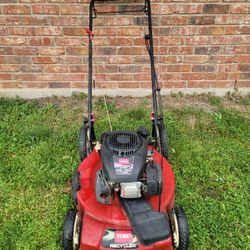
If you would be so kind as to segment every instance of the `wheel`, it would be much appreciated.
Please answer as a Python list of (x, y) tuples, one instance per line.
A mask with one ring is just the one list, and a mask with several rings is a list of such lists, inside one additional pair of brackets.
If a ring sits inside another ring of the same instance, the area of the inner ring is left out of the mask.
[(72, 192), (72, 196), (75, 203), (77, 206), (77, 191), (79, 191), (81, 186), (80, 185), (80, 174), (77, 170), (72, 177), (71, 184)]
[(173, 239), (174, 248), (178, 250), (187, 250), (189, 247), (189, 231), (187, 219), (184, 211), (181, 207), (177, 207), (173, 209), (170, 215), (170, 221), (172, 229)]
[(76, 209), (70, 209), (66, 215), (64, 223), (63, 232), (62, 249), (65, 250), (77, 250), (79, 249), (80, 241), (81, 221), (81, 218), (79, 214)]
[(159, 135), (160, 143), (161, 153), (168, 161), (169, 153), (169, 141), (166, 130), (163, 122), (159, 127)]
[(80, 130), (79, 141), (79, 146), (80, 160), (82, 161), (90, 154), (91, 150), (91, 143), (89, 137), (89, 130), (86, 126), (82, 126)]

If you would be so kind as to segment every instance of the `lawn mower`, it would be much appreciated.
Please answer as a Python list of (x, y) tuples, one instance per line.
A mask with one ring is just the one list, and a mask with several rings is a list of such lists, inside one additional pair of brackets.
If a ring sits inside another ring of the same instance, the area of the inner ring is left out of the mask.
[[(71, 181), (73, 198), (75, 203), (75, 208), (69, 210), (65, 218), (63, 229), (62, 246), (63, 250), (84, 250), (127, 249), (150, 250), (168, 250), (172, 249), (185, 250), (189, 248), (189, 234), (187, 220), (183, 209), (179, 207), (174, 207), (175, 191), (175, 182), (174, 175), (168, 160), (169, 149), (168, 138), (163, 118), (160, 90), (155, 69), (154, 60), (151, 12), (150, 0), (146, 0), (142, 8), (134, 11), (143, 11), (148, 19), (148, 34), (145, 34), (145, 42), (149, 55), (151, 67), (152, 95), (152, 111), (151, 115), (152, 127), (152, 132), (142, 126), (136, 131), (122, 130), (109, 131), (102, 134), (99, 141), (97, 141), (94, 128), (95, 119), (92, 109), (92, 89), (93, 85), (92, 70), (92, 42), (94, 38), (93, 19), (104, 12), (99, 12), (96, 7), (95, 0), (91, 0), (89, 6), (89, 26), (86, 30), (89, 42), (88, 66), (88, 114), (84, 118), (83, 125), (80, 130), (80, 156), (81, 162)], [(128, 8), (119, 10), (128, 12)]]

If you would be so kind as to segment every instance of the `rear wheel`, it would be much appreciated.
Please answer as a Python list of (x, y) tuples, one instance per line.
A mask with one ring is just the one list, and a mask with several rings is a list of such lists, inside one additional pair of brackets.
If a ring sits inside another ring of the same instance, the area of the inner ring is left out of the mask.
[(91, 144), (89, 136), (89, 131), (88, 127), (84, 126), (80, 128), (79, 142), (79, 146), (80, 160), (82, 161), (90, 154), (91, 150)]
[(74, 201), (77, 206), (77, 193), (80, 189), (81, 188), (80, 183), (80, 173), (77, 171), (76, 171), (73, 176), (71, 181), (72, 195)]
[(169, 155), (169, 141), (164, 123), (163, 123), (159, 125), (158, 134), (159, 132), (158, 138), (159, 136), (160, 146), (160, 150), (162, 155), (167, 159), (168, 159)]
[(70, 209), (67, 214), (65, 218), (63, 230), (63, 234), (62, 247), (63, 250), (77, 250), (79, 249), (80, 241), (81, 221), (81, 218), (79, 214), (76, 209)]
[(187, 219), (184, 211), (181, 207), (177, 207), (173, 209), (170, 215), (170, 220), (172, 229), (173, 239), (174, 248), (178, 250), (188, 250), (189, 246), (189, 231)]

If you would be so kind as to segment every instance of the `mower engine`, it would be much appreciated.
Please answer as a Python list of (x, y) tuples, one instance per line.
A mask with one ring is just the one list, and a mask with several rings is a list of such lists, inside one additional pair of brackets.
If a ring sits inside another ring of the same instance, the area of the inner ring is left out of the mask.
[(148, 140), (149, 132), (144, 128), (140, 128), (137, 133), (129, 131), (116, 131), (104, 133), (101, 138), (101, 142), (102, 144), (100, 153), (102, 161), (102, 169), (96, 173), (96, 195), (99, 202), (106, 204), (111, 204), (113, 199), (114, 192), (118, 192), (122, 198), (140, 198), (143, 192), (144, 193), (150, 196), (161, 194), (162, 188), (162, 174), (161, 167), (153, 162), (152, 157), (153, 152), (148, 145)]

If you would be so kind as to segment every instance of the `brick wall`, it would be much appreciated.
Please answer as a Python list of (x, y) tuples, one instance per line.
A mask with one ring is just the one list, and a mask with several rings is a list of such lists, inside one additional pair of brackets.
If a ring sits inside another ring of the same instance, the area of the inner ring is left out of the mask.
[[(159, 81), (163, 88), (217, 88), (250, 87), (250, 4), (248, 0), (152, 0), (153, 19), (154, 29), (155, 55)], [(84, 29), (88, 24), (88, 0), (0, 0), (0, 88), (87, 88), (87, 37)], [(143, 14), (126, 15), (120, 16), (99, 16), (94, 22), (95, 26), (94, 51), (95, 78), (97, 88), (150, 88), (149, 61), (143, 38), (146, 28), (146, 19)], [(97, 5), (97, 10), (126, 10), (128, 0), (120, 0), (120, 4), (102, 3)], [(137, 8), (143, 5), (142, 0), (134, 1), (130, 0), (130, 7)]]

